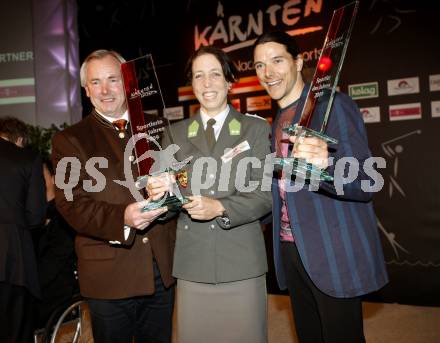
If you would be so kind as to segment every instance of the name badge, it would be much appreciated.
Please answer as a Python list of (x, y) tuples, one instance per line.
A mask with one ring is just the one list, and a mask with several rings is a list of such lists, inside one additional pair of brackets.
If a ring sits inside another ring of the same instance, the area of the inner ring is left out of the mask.
[(243, 142), (234, 147), (224, 154), (221, 158), (224, 163), (226, 163), (230, 161), (236, 156), (241, 153), (245, 151), (250, 150), (250, 146), (247, 140)]

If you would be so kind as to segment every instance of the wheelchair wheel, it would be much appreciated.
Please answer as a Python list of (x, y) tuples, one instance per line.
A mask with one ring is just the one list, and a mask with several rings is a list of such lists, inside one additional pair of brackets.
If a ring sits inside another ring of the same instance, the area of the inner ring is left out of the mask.
[(84, 299), (77, 298), (72, 300), (71, 303), (54, 311), (47, 323), (45, 328), (41, 343), (74, 343), (93, 342), (91, 331), (90, 320), (88, 314), (88, 308)]

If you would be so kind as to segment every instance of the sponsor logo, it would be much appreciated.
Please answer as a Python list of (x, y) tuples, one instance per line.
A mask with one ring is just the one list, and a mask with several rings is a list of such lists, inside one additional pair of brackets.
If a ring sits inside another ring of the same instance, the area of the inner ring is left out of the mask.
[(233, 63), (239, 72), (252, 71), (255, 69), (252, 60), (244, 61), (239, 60), (237, 61), (233, 61)]
[(176, 106), (178, 107), (173, 107), (165, 108), (164, 111), (164, 117), (170, 120), (176, 120), (183, 119), (184, 117), (184, 115), (183, 106)]
[(184, 86), (178, 88), (178, 100), (179, 102), (196, 99), (192, 89), (192, 86)]
[(16, 79), (0, 80), (0, 105), (6, 105), (28, 103), (35, 103), (35, 92), (34, 85), (35, 83), (34, 78), (19, 78), (21, 79)]
[(390, 121), (404, 120), (415, 119), (421, 119), (422, 113), (421, 103), (410, 103), (408, 104), (389, 105), (389, 117)]
[(391, 96), (404, 94), (408, 94), (419, 93), (419, 77), (412, 77), (410, 78), (388, 80), (387, 83), (388, 95)]
[(317, 14), (321, 13), (322, 7), (322, 1), (292, 1), (288, 0), (281, 4), (271, 5), (263, 9), (259, 8), (242, 16), (235, 14), (231, 16), (225, 16), (225, 14), (231, 13), (232, 9), (225, 9), (221, 1), (218, 1), (216, 12), (218, 18), (217, 22), (207, 26), (194, 25), (194, 51), (203, 46), (224, 44), (223, 51), (228, 52), (252, 46), (257, 36), (266, 31), (270, 31), (271, 27), (278, 27), (281, 25), (296, 28), (285, 32), (296, 37), (323, 30), (323, 26), (314, 26), (304, 27), (303, 20), (313, 14)]
[(231, 105), (238, 111), (240, 112), (241, 103), (239, 98), (235, 98), (237, 99), (232, 99), (231, 101)]
[(371, 98), (375, 98), (379, 96), (379, 89), (378, 82), (372, 82), (368, 83), (365, 83), (349, 85), (348, 87), (349, 95), (353, 100), (360, 99)]
[(320, 48), (316, 48), (316, 47), (312, 50), (306, 51), (302, 51), (302, 55), (304, 62), (312, 61), (316, 61), (318, 60), (320, 55), (321, 55), (322, 49)]
[(151, 109), (149, 110), (143, 110), (144, 113), (150, 115), (158, 116), (159, 112), (157, 109)]
[(440, 74), (436, 74), (434, 75), (429, 75), (429, 87), (430, 91), (439, 91), (440, 89)]
[(189, 106), (189, 116), (191, 117), (195, 115), (199, 110), (201, 106), (199, 105), (201, 104), (193, 104)]
[(364, 122), (367, 123), (375, 123), (380, 122), (380, 107), (369, 107), (367, 108), (361, 108), (360, 110), (362, 114)]
[(251, 77), (246, 77), (240, 78), (238, 82), (237, 82), (232, 85), (231, 94), (238, 94), (251, 92), (255, 91), (264, 90), (264, 89), (259, 82), (258, 78), (255, 76), (249, 76)]
[(158, 94), (158, 92), (154, 87), (152, 83), (150, 83), (150, 85), (145, 87), (141, 89), (136, 89), (136, 88), (131, 92), (129, 100), (135, 99), (138, 98), (143, 98), (148, 97), (153, 95)]
[(258, 96), (256, 97), (250, 97), (246, 99), (246, 103), (247, 111), (251, 112), (271, 109), (271, 100), (270, 96)]
[(431, 101), (431, 113), (432, 117), (440, 117), (440, 101)]
[(34, 60), (33, 59), (33, 51), (18, 51), (16, 52), (12, 52), (0, 53), (0, 63), (21, 62), (25, 62)]

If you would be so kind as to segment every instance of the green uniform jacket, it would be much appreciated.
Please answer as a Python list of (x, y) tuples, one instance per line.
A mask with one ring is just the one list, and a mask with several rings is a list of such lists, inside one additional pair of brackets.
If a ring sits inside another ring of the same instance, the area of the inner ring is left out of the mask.
[[(180, 148), (176, 155), (177, 160), (181, 161), (193, 155), (191, 163), (187, 166), (188, 176), (187, 188), (181, 186), (182, 195), (200, 195), (217, 199), (221, 201), (230, 219), (230, 226), (226, 227), (219, 217), (209, 221), (193, 221), (184, 210), (179, 214), (173, 270), (174, 277), (194, 282), (219, 283), (242, 280), (263, 275), (267, 270), (267, 260), (264, 240), (259, 219), (271, 211), (271, 194), (269, 190), (261, 191), (261, 184), (265, 159), (270, 152), (270, 127), (264, 119), (255, 116), (243, 115), (231, 107), (212, 152), (209, 151), (200, 114), (173, 125), (171, 129), (174, 141)], [(236, 149), (230, 160), (222, 161), (226, 149), (236, 148), (240, 143), (243, 149)], [(251, 191), (242, 188), (249, 187)], [(253, 186), (258, 182), (258, 187)]]

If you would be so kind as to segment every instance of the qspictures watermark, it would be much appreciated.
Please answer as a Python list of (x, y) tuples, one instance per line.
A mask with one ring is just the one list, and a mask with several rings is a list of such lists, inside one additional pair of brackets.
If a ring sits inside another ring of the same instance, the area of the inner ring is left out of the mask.
[[(110, 180), (128, 189), (136, 201), (145, 200), (137, 186), (132, 173), (132, 164), (150, 158), (154, 160), (150, 171), (155, 175), (172, 170), (177, 171), (190, 163), (192, 164), (192, 172), (189, 181), (189, 187), (194, 195), (200, 195), (203, 190), (211, 189), (216, 186), (219, 192), (229, 190), (231, 177), (233, 177), (235, 189), (239, 192), (244, 193), (254, 192), (259, 189), (263, 191), (270, 191), (275, 170), (276, 170), (275, 153), (268, 154), (261, 158), (253, 156), (243, 156), (239, 154), (232, 159), (218, 160), (212, 157), (201, 157), (194, 160), (191, 155), (180, 163), (174, 156), (181, 148), (173, 143), (163, 150), (154, 138), (145, 134), (138, 134), (131, 137), (125, 148), (124, 155), (124, 180)], [(78, 157), (63, 157), (58, 163), (56, 167), (55, 183), (58, 188), (63, 190), (67, 201), (73, 201), (76, 188), (81, 187), (85, 192), (96, 193), (105, 189), (107, 183), (106, 176), (100, 171), (109, 167), (108, 158), (102, 157), (90, 157), (83, 165)], [(362, 161), (352, 157), (342, 157), (335, 162), (334, 158), (330, 157), (327, 162), (328, 168), (333, 170), (334, 179), (333, 184), (336, 194), (340, 196), (344, 195), (346, 187), (358, 182), (361, 190), (370, 193), (378, 192), (384, 187), (384, 179), (377, 169), (386, 169), (386, 160), (381, 157), (370, 157)], [(292, 165), (287, 165), (282, 166), (282, 176), (286, 192), (297, 192), (304, 189), (311, 191), (318, 191), (321, 182), (317, 175), (311, 175), (309, 180), (294, 174)], [(135, 160), (131, 158), (135, 143), (141, 139), (146, 139), (154, 144), (159, 150), (149, 150)], [(91, 179), (83, 179), (80, 185), (80, 176), (84, 171)], [(229, 155), (232, 149), (225, 149), (224, 155)], [(231, 175), (234, 169), (236, 174)], [(236, 166), (232, 167), (236, 162)]]

